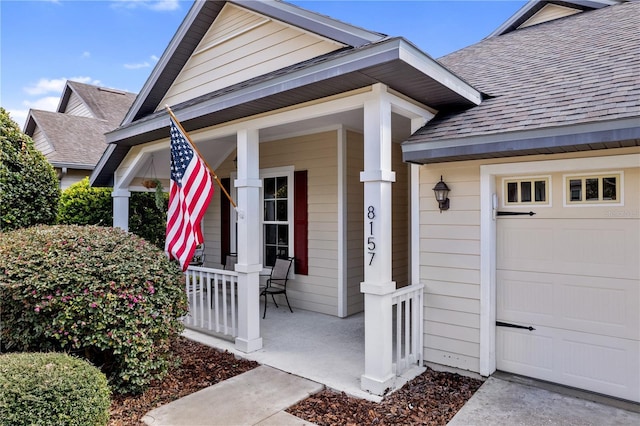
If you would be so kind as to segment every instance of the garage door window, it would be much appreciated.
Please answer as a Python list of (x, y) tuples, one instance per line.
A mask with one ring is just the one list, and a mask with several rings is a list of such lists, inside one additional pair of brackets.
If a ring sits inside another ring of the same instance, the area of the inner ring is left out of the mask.
[(617, 203), (620, 201), (620, 192), (622, 173), (610, 173), (605, 174), (576, 176), (565, 176), (565, 182), (566, 200), (568, 204), (572, 204), (576, 205), (583, 204), (594, 204)]
[(514, 205), (549, 204), (549, 177), (537, 177), (533, 178), (509, 178), (503, 180), (503, 186), (505, 205)]

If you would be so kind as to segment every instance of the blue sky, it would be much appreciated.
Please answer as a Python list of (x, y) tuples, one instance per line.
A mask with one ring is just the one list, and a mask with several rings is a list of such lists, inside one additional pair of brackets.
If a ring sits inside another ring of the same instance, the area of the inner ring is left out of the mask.
[[(29, 109), (56, 110), (66, 80), (72, 80), (134, 92), (139, 91), (191, 6), (194, 0), (0, 0), (0, 104), (22, 128)], [(527, 1), (505, 0), (476, 0), (472, 1), (440, 0), (387, 1), (289, 0), (293, 4), (349, 23), (392, 36), (403, 36), (433, 57), (437, 58), (483, 39), (518, 10)]]

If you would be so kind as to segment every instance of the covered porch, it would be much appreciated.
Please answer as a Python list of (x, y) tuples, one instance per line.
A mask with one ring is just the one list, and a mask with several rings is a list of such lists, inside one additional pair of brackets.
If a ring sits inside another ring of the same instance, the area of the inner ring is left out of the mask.
[[(207, 325), (200, 327), (186, 318), (186, 328), (183, 335), (190, 339), (265, 365), (321, 383), (328, 388), (354, 396), (374, 401), (380, 401), (383, 397), (363, 390), (360, 383), (362, 373), (365, 367), (364, 312), (343, 318), (296, 308), (292, 314), (285, 305), (278, 308), (269, 302), (266, 318), (262, 320), (262, 305), (260, 312), (260, 333), (263, 340), (263, 349), (249, 353), (238, 350), (231, 337), (209, 331)], [(394, 388), (398, 388), (417, 375), (424, 371), (421, 360), (406, 366), (406, 371), (396, 378)], [(196, 309), (194, 313), (199, 316), (200, 311)], [(230, 317), (232, 310), (228, 309), (227, 313)], [(210, 313), (206, 309), (205, 318)], [(190, 303), (196, 302), (192, 297)]]

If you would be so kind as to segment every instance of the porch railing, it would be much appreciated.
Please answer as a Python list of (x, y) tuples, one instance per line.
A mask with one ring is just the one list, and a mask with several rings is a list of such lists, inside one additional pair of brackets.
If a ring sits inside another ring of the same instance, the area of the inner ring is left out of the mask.
[(238, 336), (238, 285), (237, 272), (196, 266), (190, 266), (185, 273), (186, 277), (186, 291), (189, 307), (189, 313), (183, 320), (186, 327), (217, 334), (230, 339)]
[(423, 353), (423, 294), (424, 284), (407, 286), (397, 290), (393, 294), (392, 298), (393, 328), (393, 347), (394, 371), (397, 377), (414, 365), (422, 365)]

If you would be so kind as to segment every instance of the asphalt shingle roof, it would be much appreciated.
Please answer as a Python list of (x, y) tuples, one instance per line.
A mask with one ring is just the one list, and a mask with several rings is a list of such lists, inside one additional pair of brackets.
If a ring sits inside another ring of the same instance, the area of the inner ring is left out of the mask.
[[(107, 146), (105, 142), (105, 134), (118, 126), (129, 109), (135, 98), (136, 94), (72, 81), (68, 81), (59, 110), (64, 111), (72, 91), (83, 100), (86, 106), (97, 118), (92, 118), (73, 115), (63, 112), (54, 112), (38, 110), (31, 110), (30, 115), (34, 122), (44, 134), (54, 151), (46, 155), (47, 160), (53, 164), (77, 165), (82, 168), (92, 168), (96, 165)], [(35, 126), (29, 126), (28, 134), (34, 135)]]
[(441, 58), (439, 62), (489, 97), (478, 106), (461, 112), (442, 113), (412, 136), (408, 142), (425, 142), (577, 124), (640, 116), (640, 2), (629, 2), (556, 20), (490, 38)]
[(59, 163), (95, 166), (106, 147), (104, 134), (112, 128), (108, 121), (34, 109), (31, 113), (41, 130), (46, 136), (54, 151), (46, 155), (48, 161), (54, 164)]

